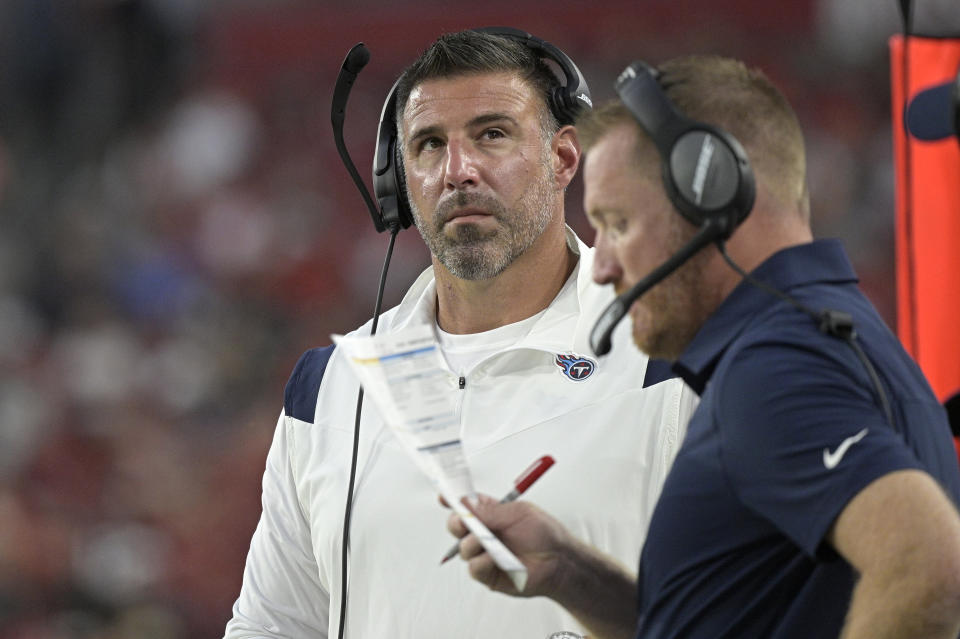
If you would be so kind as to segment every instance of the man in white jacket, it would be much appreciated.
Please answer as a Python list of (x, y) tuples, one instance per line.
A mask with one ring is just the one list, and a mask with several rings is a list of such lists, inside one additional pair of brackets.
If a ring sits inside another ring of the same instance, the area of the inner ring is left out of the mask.
[[(651, 511), (695, 403), (694, 395), (660, 365), (630, 347), (598, 360), (589, 353), (588, 332), (613, 293), (591, 281), (593, 253), (564, 223), (564, 191), (579, 167), (580, 147), (566, 110), (553, 102), (559, 79), (543, 61), (543, 47), (518, 37), (468, 31), (442, 36), (403, 74), (396, 93), (398, 143), (409, 210), (432, 255), (432, 264), (412, 286), (399, 306), (383, 314), (377, 332), (392, 332), (418, 323), (433, 326), (449, 368), (445, 384), (456, 398), (465, 457), (478, 491), (494, 494), (509, 492), (513, 478), (534, 460), (549, 453), (557, 466), (525, 496), (555, 515), (576, 537), (607, 552), (634, 572)], [(337, 637), (339, 622), (344, 508), (349, 477), (358, 386), (339, 351), (330, 346), (305, 352), (292, 374), (263, 479), (263, 514), (252, 539), (241, 591), (226, 629), (228, 639)], [(463, 564), (438, 565), (451, 540), (445, 531), (446, 511), (438, 505), (434, 488), (396, 442), (372, 404), (363, 406), (350, 538), (345, 636), (369, 639), (384, 637), (490, 637), (545, 638), (558, 632), (584, 633), (577, 620), (546, 598), (522, 603), (472, 582)], [(579, 100), (590, 101), (584, 84)]]

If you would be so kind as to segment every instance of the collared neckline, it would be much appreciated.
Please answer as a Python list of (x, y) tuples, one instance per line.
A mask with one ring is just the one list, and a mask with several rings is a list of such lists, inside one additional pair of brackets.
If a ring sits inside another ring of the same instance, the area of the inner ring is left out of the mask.
[[(701, 395), (717, 363), (729, 346), (761, 311), (778, 302), (777, 298), (745, 281), (741, 281), (700, 328), (693, 340), (672, 367), (696, 393)], [(827, 239), (786, 248), (778, 251), (758, 266), (751, 274), (753, 278), (764, 282), (781, 291), (786, 291), (798, 286), (819, 283), (845, 283), (857, 281), (857, 276), (839, 240)]]

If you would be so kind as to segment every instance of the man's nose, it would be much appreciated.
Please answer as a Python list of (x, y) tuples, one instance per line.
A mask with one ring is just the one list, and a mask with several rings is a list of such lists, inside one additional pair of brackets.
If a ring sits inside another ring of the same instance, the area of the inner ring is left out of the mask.
[(595, 282), (599, 284), (606, 284), (615, 283), (620, 280), (623, 274), (622, 269), (618, 261), (612, 248), (612, 244), (607, 236), (602, 230), (598, 230), (596, 236), (594, 244), (595, 250), (592, 275)]
[(478, 167), (473, 151), (467, 143), (459, 140), (449, 140), (446, 149), (447, 155), (445, 169), (445, 188), (453, 190), (458, 190), (468, 186), (475, 186), (478, 182)]

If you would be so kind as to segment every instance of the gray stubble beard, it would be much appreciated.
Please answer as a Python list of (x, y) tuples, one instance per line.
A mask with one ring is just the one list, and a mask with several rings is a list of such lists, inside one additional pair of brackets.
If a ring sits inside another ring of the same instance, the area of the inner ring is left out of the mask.
[[(551, 201), (556, 192), (556, 180), (548, 170), (549, 162), (544, 162), (542, 173), (518, 201), (518, 208), (510, 212), (499, 200), (491, 196), (461, 190), (438, 205), (432, 220), (425, 221), (421, 212), (411, 200), (410, 204), (416, 225), (432, 255), (452, 274), (459, 279), (476, 281), (494, 278), (499, 275), (534, 244), (550, 223), (554, 214)], [(496, 230), (485, 231), (473, 224), (459, 224), (451, 236), (446, 233), (444, 221), (449, 211), (467, 206), (475, 207), (493, 215), (499, 224)]]

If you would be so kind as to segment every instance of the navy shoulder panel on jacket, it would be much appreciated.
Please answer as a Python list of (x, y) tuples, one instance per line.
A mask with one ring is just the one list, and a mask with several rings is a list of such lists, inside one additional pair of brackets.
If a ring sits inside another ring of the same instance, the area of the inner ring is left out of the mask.
[(308, 350), (300, 357), (287, 383), (284, 394), (284, 410), (286, 415), (307, 422), (313, 422), (319, 388), (326, 368), (334, 349), (335, 345)]
[(642, 387), (644, 388), (679, 376), (672, 369), (672, 362), (661, 359), (649, 358)]

